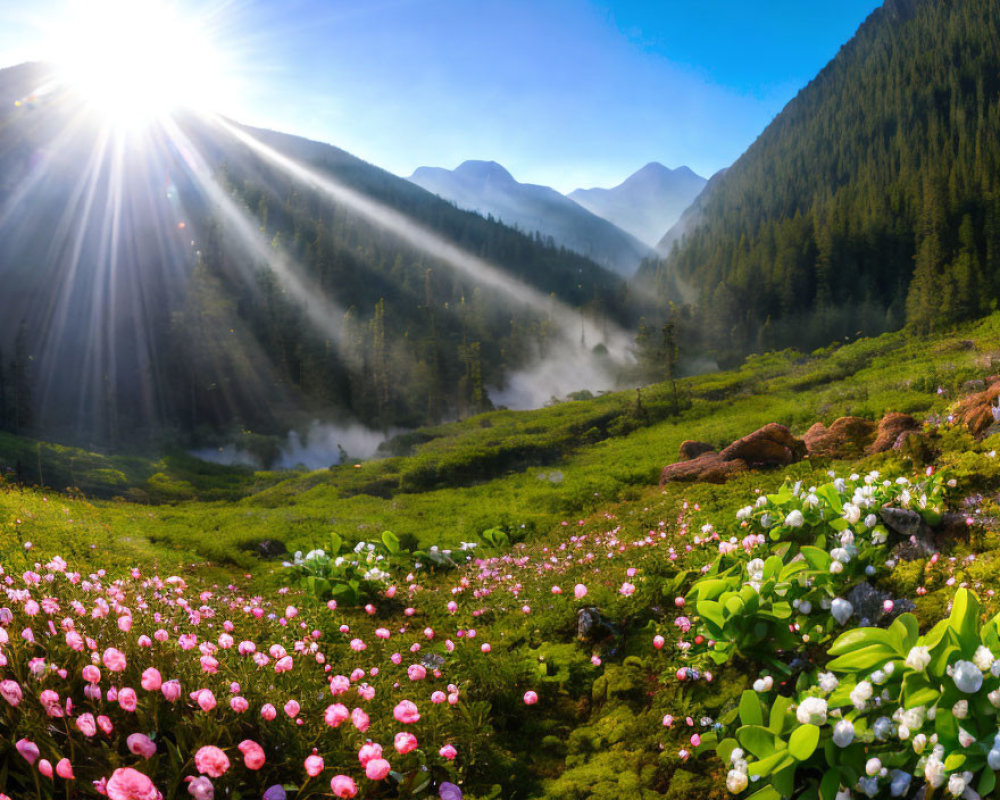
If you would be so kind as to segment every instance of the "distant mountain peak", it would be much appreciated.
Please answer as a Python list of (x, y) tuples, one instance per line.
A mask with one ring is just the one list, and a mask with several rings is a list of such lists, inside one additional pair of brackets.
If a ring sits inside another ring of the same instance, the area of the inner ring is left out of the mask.
[(516, 182), (514, 178), (508, 170), (496, 161), (490, 160), (466, 160), (459, 165), (454, 171), (455, 175), (468, 176), (473, 176), (482, 178), (499, 179), (510, 182)]

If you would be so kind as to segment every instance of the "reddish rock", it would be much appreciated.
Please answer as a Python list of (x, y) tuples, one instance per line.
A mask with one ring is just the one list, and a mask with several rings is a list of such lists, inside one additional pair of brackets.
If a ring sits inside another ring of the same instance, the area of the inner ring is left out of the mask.
[(981, 436), (994, 423), (993, 408), (997, 403), (1000, 396), (1000, 382), (994, 382), (984, 391), (968, 395), (957, 404), (954, 411), (956, 420), (964, 424), (974, 436)]
[(838, 418), (828, 429), (818, 423), (812, 426), (804, 437), (805, 444), (810, 455), (834, 458), (853, 458), (862, 455), (875, 436), (875, 425), (872, 421), (862, 418), (850, 416)]
[(685, 461), (693, 459), (706, 453), (715, 452), (715, 448), (711, 445), (705, 442), (690, 440), (685, 440), (680, 446), (680, 460)]
[(786, 426), (775, 423), (770, 423), (756, 431), (734, 442), (718, 454), (723, 461), (741, 460), (751, 467), (785, 466), (801, 459), (806, 453), (806, 447), (803, 441), (795, 438)]
[(712, 452), (703, 454), (695, 458), (669, 465), (662, 470), (660, 481), (661, 488), (666, 482), (693, 482), (697, 481), (715, 483), (724, 483), (729, 476), (747, 471), (747, 463), (740, 459), (724, 459), (717, 453)]
[(870, 454), (885, 452), (891, 449), (899, 449), (906, 438), (908, 433), (921, 431), (921, 424), (910, 415), (898, 412), (892, 412), (885, 415), (879, 422), (874, 440), (866, 451)]

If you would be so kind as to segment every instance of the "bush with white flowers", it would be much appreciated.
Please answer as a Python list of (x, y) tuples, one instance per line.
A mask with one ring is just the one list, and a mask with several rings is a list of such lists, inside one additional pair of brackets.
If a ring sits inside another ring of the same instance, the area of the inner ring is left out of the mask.
[(876, 471), (863, 476), (836, 479), (819, 487), (805, 487), (800, 483), (787, 485), (774, 495), (761, 495), (753, 505), (739, 509), (732, 535), (720, 545), (718, 557), (693, 585), (686, 599), (694, 601), (697, 614), (696, 629), (705, 645), (688, 650), (688, 659), (724, 663), (737, 653), (760, 661), (773, 671), (788, 671), (777, 651), (799, 649), (804, 643), (823, 644), (854, 616), (854, 609), (844, 596), (852, 587), (887, 563), (889, 533), (877, 513), (887, 506), (913, 509), (933, 524), (941, 514), (945, 484), (939, 473), (916, 484), (905, 478), (885, 480)]
[(726, 781), (731, 791), (739, 792), (751, 784), (758, 800), (783, 796), (810, 796), (825, 800), (848, 797), (908, 797), (926, 782), (929, 797), (974, 799), (994, 791), (1000, 759), (1000, 615), (980, 625), (980, 602), (973, 592), (960, 588), (954, 598), (951, 615), (921, 637), (915, 616), (902, 614), (887, 628), (857, 628), (840, 635), (827, 652), (833, 659), (810, 679), (800, 679), (796, 698), (746, 691), (738, 707), (739, 724), (734, 737), (718, 743), (717, 753), (730, 764), (736, 751), (748, 782)]

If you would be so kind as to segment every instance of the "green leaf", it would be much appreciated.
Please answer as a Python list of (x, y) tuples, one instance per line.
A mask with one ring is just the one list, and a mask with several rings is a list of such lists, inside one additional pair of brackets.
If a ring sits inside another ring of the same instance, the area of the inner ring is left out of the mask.
[(696, 604), (696, 610), (699, 616), (715, 625), (721, 629), (725, 627), (725, 620), (723, 613), (722, 606), (717, 602), (710, 600), (698, 600)]
[(901, 653), (905, 656), (916, 643), (919, 637), (919, 623), (915, 616), (911, 613), (904, 613), (895, 619), (889, 627), (889, 631), (900, 637), (902, 644)]
[(787, 766), (776, 770), (772, 773), (771, 780), (772, 786), (781, 793), (782, 797), (789, 797), (795, 792), (795, 775), (798, 764), (792, 763)]
[(748, 774), (751, 776), (758, 775), (763, 777), (774, 773), (790, 765), (795, 765), (795, 760), (786, 749), (781, 749), (764, 758), (750, 763), (748, 769)]
[(866, 627), (849, 630), (838, 637), (828, 651), (829, 655), (836, 656), (856, 650), (860, 647), (872, 645), (882, 645), (898, 653), (897, 645), (899, 640), (887, 630), (871, 627)]
[(945, 759), (944, 766), (946, 771), (950, 772), (958, 770), (965, 764), (966, 756), (961, 753), (950, 753)]
[(741, 745), (759, 759), (763, 759), (774, 753), (780, 740), (769, 730), (759, 725), (744, 725), (737, 732), (737, 738)]
[(717, 598), (724, 592), (733, 587), (734, 583), (725, 579), (717, 578), (713, 579), (697, 581), (692, 587), (688, 595), (689, 598), (713, 600)]
[(989, 769), (982, 771), (977, 788), (977, 792), (982, 796), (985, 796), (992, 792), (996, 785), (996, 773)]
[(766, 786), (751, 795), (745, 800), (781, 800), (781, 795), (773, 786)]
[(772, 555), (765, 562), (763, 573), (763, 580), (766, 581), (778, 575), (783, 565), (780, 558)]
[(824, 775), (820, 785), (820, 800), (835, 800), (842, 781), (840, 770), (836, 769), (829, 769)]
[(331, 557), (336, 557), (341, 551), (343, 544), (342, 538), (335, 532), (330, 532), (330, 549), (329, 553)]
[(819, 498), (827, 503), (837, 516), (841, 515), (843, 510), (843, 498), (832, 483), (827, 483), (817, 489), (816, 494)]
[(769, 714), (768, 728), (776, 734), (780, 736), (784, 727), (786, 714), (793, 702), (792, 698), (779, 695), (772, 704)]
[(716, 755), (724, 764), (729, 765), (732, 752), (738, 747), (738, 741), (734, 738), (730, 737), (723, 740), (716, 746)]
[(880, 644), (874, 644), (858, 648), (835, 659), (828, 664), (828, 669), (835, 671), (859, 671), (871, 669), (878, 666), (891, 659), (895, 654), (895, 650)]
[(912, 708), (923, 705), (932, 705), (939, 698), (939, 692), (921, 673), (909, 672), (903, 676), (902, 684), (903, 702), (904, 708)]
[(972, 592), (961, 587), (956, 593), (953, 600), (952, 612), (949, 618), (949, 627), (956, 632), (963, 650), (975, 649), (978, 642), (978, 626), (981, 607), (977, 596)]
[(381, 538), (384, 545), (390, 554), (395, 555), (400, 552), (400, 542), (397, 536), (390, 531), (386, 530), (381, 533)]
[(756, 692), (752, 690), (744, 690), (739, 703), (739, 716), (742, 725), (746, 726), (763, 724), (763, 713), (760, 701)]
[(833, 560), (827, 551), (821, 548), (812, 546), (803, 546), (800, 551), (808, 565), (815, 569), (824, 573), (828, 572), (829, 567)]
[(804, 761), (810, 757), (816, 749), (819, 742), (820, 734), (820, 730), (817, 726), (810, 724), (800, 726), (793, 731), (789, 740), (788, 746), (788, 750), (798, 761)]

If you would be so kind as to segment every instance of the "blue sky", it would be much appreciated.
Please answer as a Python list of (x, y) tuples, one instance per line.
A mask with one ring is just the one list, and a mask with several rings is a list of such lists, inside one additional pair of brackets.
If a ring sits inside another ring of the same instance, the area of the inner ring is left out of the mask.
[[(505, 165), (519, 180), (551, 185), (558, 189), (613, 185), (653, 159), (672, 167), (686, 164), (705, 177), (736, 159), (790, 99), (829, 61), (879, 3), (875, 0), (738, 0), (617, 0), (216, 0), (187, 5), (208, 23), (212, 39), (226, 52), (234, 88), (219, 99), (219, 109), (244, 121), (328, 141), (397, 174), (408, 175), (419, 165), (453, 167), (468, 158), (493, 159)], [(36, 0), (32, 3), (5, 3), (0, 10), (0, 66), (53, 55), (47, 30), (67, 0)]]

